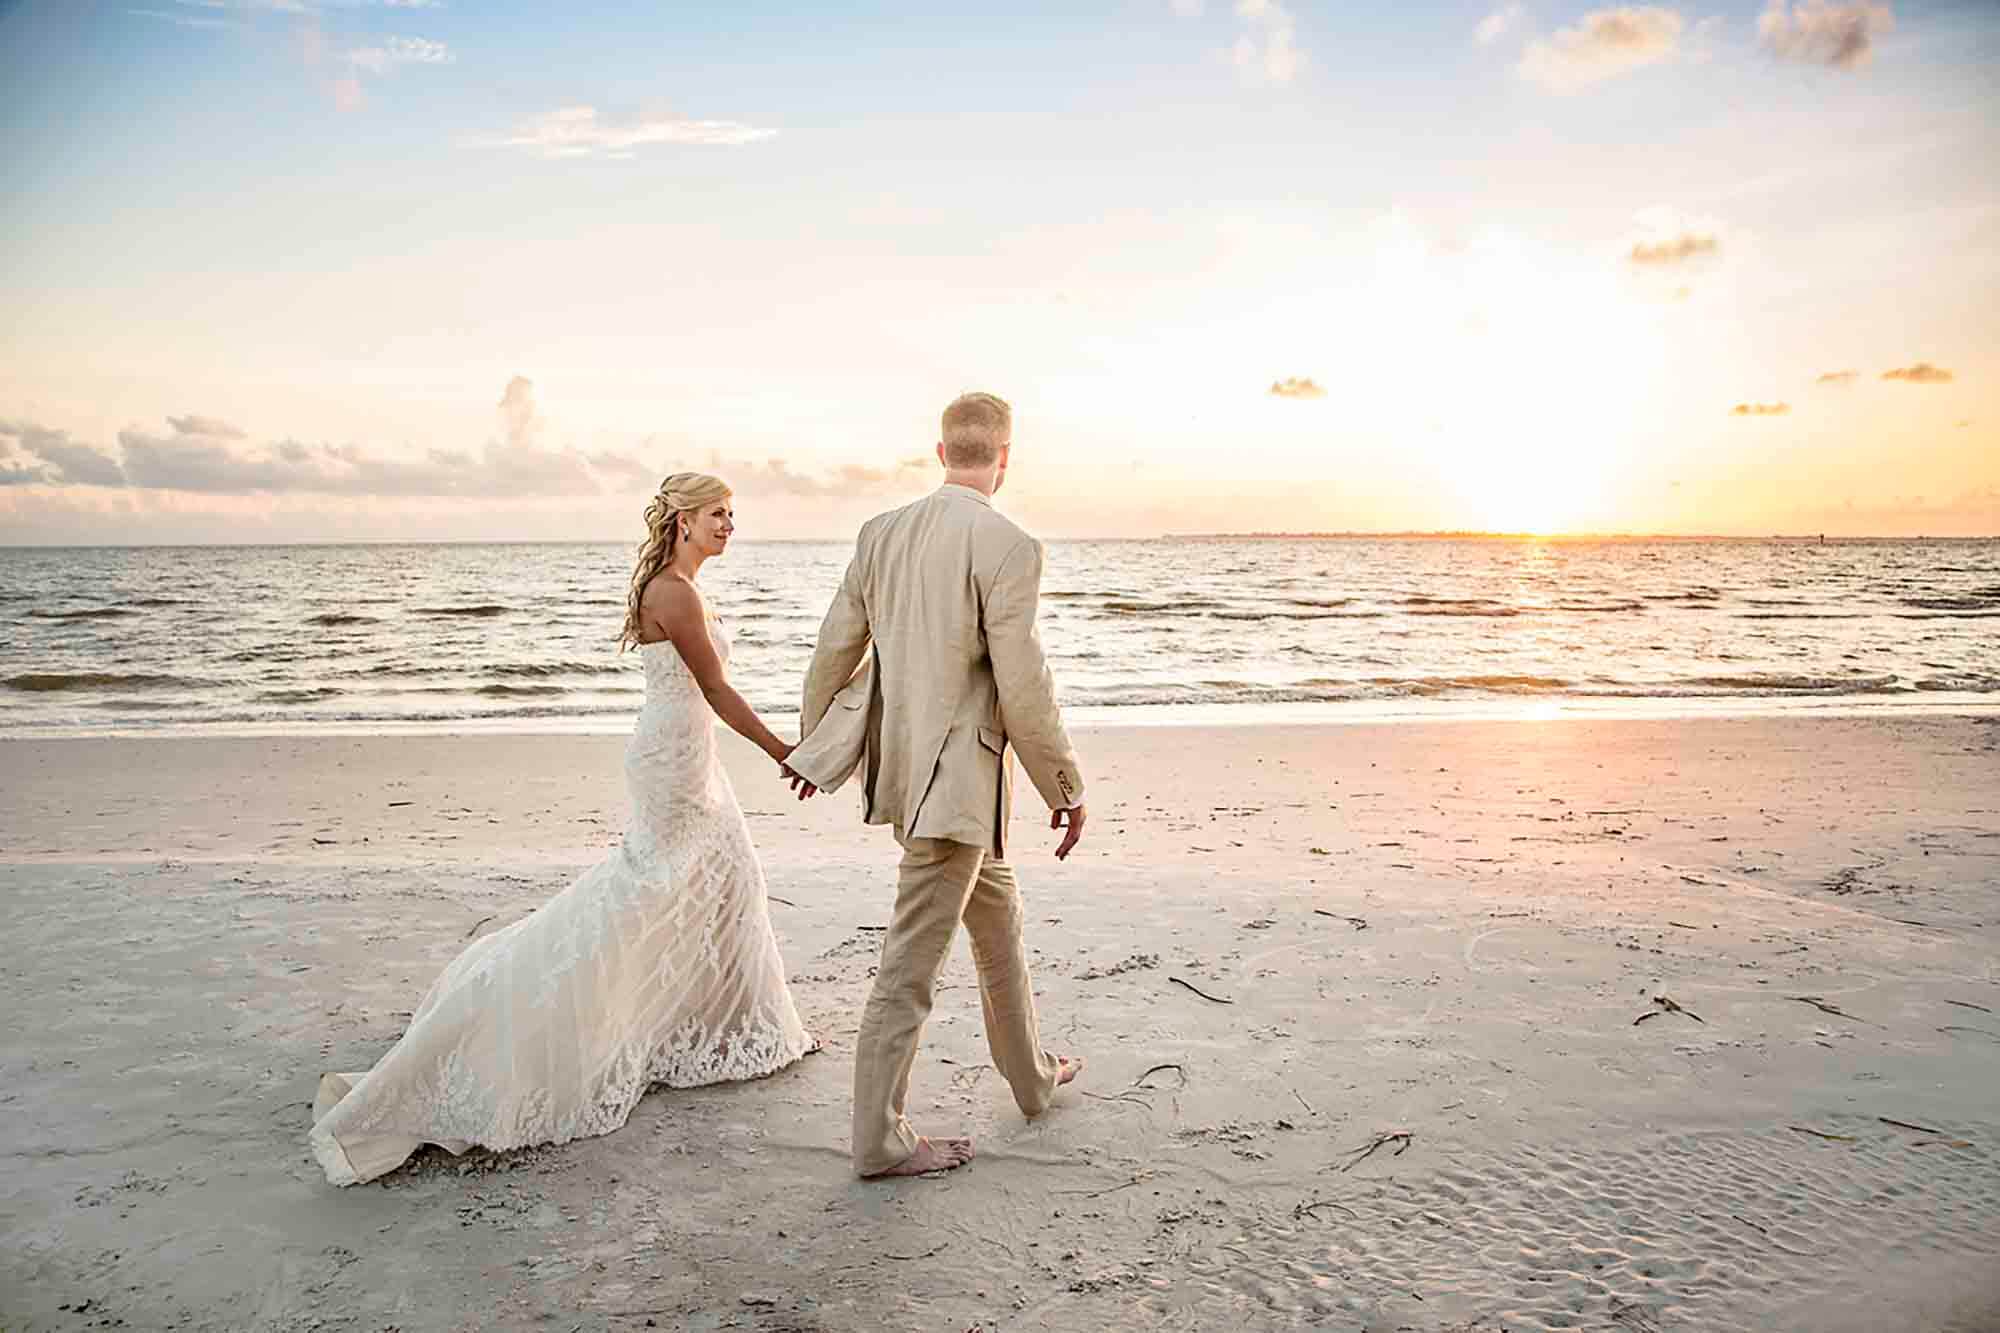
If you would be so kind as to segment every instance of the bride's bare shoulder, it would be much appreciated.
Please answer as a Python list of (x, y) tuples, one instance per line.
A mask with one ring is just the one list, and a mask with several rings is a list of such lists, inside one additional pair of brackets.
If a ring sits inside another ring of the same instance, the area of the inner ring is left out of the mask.
[(649, 581), (642, 593), (640, 606), (642, 618), (660, 631), (660, 637), (670, 637), (676, 623), (689, 620), (699, 623), (705, 618), (706, 610), (698, 588), (690, 581), (675, 574), (663, 572)]

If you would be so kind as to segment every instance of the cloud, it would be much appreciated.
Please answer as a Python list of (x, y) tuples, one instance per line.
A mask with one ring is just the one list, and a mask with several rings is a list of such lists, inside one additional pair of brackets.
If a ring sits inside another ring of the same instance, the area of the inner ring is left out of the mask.
[(393, 60), (399, 63), (451, 63), (455, 58), (444, 43), (427, 39), (393, 36), (388, 39), (387, 48)]
[(885, 468), (861, 464), (843, 464), (825, 476), (796, 472), (782, 459), (773, 459), (760, 463), (711, 454), (703, 469), (725, 480), (737, 495), (765, 496), (780, 495), (813, 498), (828, 498), (878, 492), (903, 485), (927, 475), (936, 465), (932, 457), (914, 457)]
[(189, 415), (181, 417), (170, 416), (166, 418), (173, 430), (179, 435), (199, 435), (238, 439), (246, 437), (241, 429), (221, 420), (197, 415)]
[(549, 158), (590, 156), (631, 157), (635, 148), (663, 144), (706, 145), (740, 145), (774, 137), (777, 131), (727, 121), (686, 119), (662, 115), (642, 116), (619, 122), (601, 118), (594, 106), (580, 105), (557, 109), (523, 124), (507, 137), (484, 141), (486, 146), (520, 147)]
[(48, 469), (38, 458), (28, 455), (19, 445), (13, 432), (19, 429), (14, 423), (0, 422), (0, 487), (9, 486), (42, 484), (50, 480)]
[(1291, 83), (1304, 63), (1305, 53), (1295, 45), (1295, 18), (1276, 0), (1237, 0), (1234, 11), (1247, 27), (1231, 50), (1231, 59), (1240, 73), (1251, 82), (1283, 86)]
[(1271, 396), (1300, 400), (1324, 398), (1327, 391), (1310, 378), (1289, 377), (1273, 382), (1267, 392)]
[(214, 17), (223, 13), (255, 14), (270, 13), (299, 15), (317, 13), (317, 6), (302, 0), (171, 0), (178, 7), (172, 10), (156, 9), (128, 9), (127, 12), (165, 19), (191, 27), (229, 27), (244, 26), (241, 22)]
[(1655, 207), (1642, 210), (1636, 215), (1636, 229), (1623, 258), (1635, 280), (1654, 285), (1660, 299), (1682, 301), (1692, 295), (1695, 276), (1719, 260), (1724, 250), (1724, 229), (1713, 219), (1688, 216), (1671, 209)]
[(233, 20), (202, 15), (151, 9), (126, 9), (127, 14), (158, 19), (184, 27), (202, 29), (221, 29), (240, 27), (239, 23)]
[(1731, 415), (1749, 417), (1777, 416), (1788, 414), (1791, 409), (1790, 404), (1783, 402), (1774, 403), (1740, 403), (1731, 408)]
[(544, 449), (507, 439), (493, 441), (477, 452), (433, 448), (414, 458), (387, 457), (357, 445), (312, 444), (293, 439), (251, 445), (207, 436), (180, 435), (162, 436), (136, 428), (119, 432), (126, 476), (134, 487), (215, 495), (286, 494), (400, 497), (543, 497), (593, 495), (604, 491), (598, 467), (574, 449)]
[(259, 445), (244, 444), (222, 437), (176, 433), (165, 436), (130, 427), (118, 433), (127, 479), (136, 488), (216, 495), (279, 494), (448, 494), (459, 490), (460, 470), (454, 457), (436, 451), (416, 462), (375, 458), (355, 446), (311, 445), (290, 439)]
[(126, 479), (118, 461), (97, 448), (81, 442), (70, 440), (64, 432), (51, 432), (56, 438), (43, 440), (32, 445), (33, 451), (59, 471), (63, 480), (71, 484), (103, 486), (123, 486)]
[(609, 450), (584, 455), (585, 459), (594, 471), (603, 476), (627, 478), (635, 484), (652, 484), (659, 480), (654, 469), (634, 458)]
[(1771, 0), (1757, 22), (1760, 42), (1776, 56), (1853, 72), (1868, 65), (1876, 37), (1893, 29), (1894, 18), (1888, 5), (1871, 3), (1830, 3), (1826, 0), (1804, 0), (1788, 7), (1784, 0)]
[(1935, 366), (1927, 362), (1919, 362), (1909, 366), (1891, 369), (1882, 373), (1880, 378), (1886, 381), (1897, 381), (1923, 385), (1932, 385), (1950, 383), (1955, 379), (1953, 372), (1948, 369)]
[(119, 486), (126, 482), (118, 461), (96, 448), (71, 439), (66, 432), (23, 421), (0, 420), (0, 457), (9, 460), (7, 484), (58, 484)]
[(1846, 385), (1858, 379), (1859, 372), (1849, 369), (1819, 374), (1814, 383), (1820, 385)]
[(1204, 11), (1204, 0), (1170, 0), (1170, 6), (1173, 13), (1184, 18), (1192, 18), (1199, 17)]
[(1655, 5), (1603, 9), (1585, 15), (1578, 26), (1559, 30), (1553, 37), (1531, 41), (1518, 67), (1520, 74), (1551, 91), (1565, 94), (1642, 67), (1674, 57), (1686, 22), (1678, 12)]
[(542, 431), (543, 423), (536, 406), (532, 381), (516, 374), (509, 382), (498, 405), (508, 443), (517, 448), (532, 447), (532, 442)]
[(455, 58), (444, 43), (418, 38), (392, 36), (381, 46), (354, 49), (347, 53), (348, 62), (378, 75), (387, 74), (393, 67), (409, 64), (451, 64)]
[[(316, 444), (289, 438), (255, 444), (226, 422), (199, 416), (171, 417), (165, 432), (132, 427), (118, 433), (118, 456), (36, 423), (0, 419), (0, 487), (108, 487), (211, 496), (287, 496), (546, 500), (619, 494), (650, 488), (675, 468), (621, 450), (586, 451), (547, 443), (549, 428), (537, 405), (532, 381), (517, 375), (506, 386), (496, 407), (499, 433), (479, 450), (428, 449), (416, 457), (389, 456), (359, 445)], [(906, 490), (936, 466), (927, 455), (889, 465), (837, 464), (819, 472), (796, 472), (782, 460), (752, 462), (713, 455), (707, 468), (730, 481), (739, 494), (822, 498), (869, 497)]]
[(1634, 243), (1628, 255), (1630, 262), (1640, 265), (1674, 264), (1718, 252), (1720, 244), (1716, 235), (1682, 231), (1680, 235), (1654, 240), (1642, 240)]
[(1489, 45), (1496, 41), (1519, 22), (1524, 15), (1524, 7), (1519, 4), (1508, 4), (1490, 14), (1480, 22), (1475, 30), (1475, 38), (1481, 46)]

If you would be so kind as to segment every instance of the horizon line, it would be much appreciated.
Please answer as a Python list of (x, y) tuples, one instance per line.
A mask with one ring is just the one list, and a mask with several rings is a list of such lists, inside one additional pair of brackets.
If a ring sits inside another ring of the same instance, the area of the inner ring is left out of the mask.
[[(1406, 530), (1253, 531), (1243, 532), (1166, 532), (1145, 536), (1071, 536), (1043, 538), (1049, 542), (1137, 543), (1165, 541), (1213, 542), (1220, 541), (1331, 540), (1617, 542), (1791, 542), (1811, 544), (1905, 542), (2000, 542), (2000, 533), (1965, 535), (1913, 534), (1831, 534), (1815, 532), (1749, 534), (1595, 531)], [(229, 549), (394, 546), (626, 546), (638, 539), (592, 538), (355, 538), (345, 539), (278, 541), (261, 540), (186, 542), (17, 542), (0, 540), (0, 550)], [(772, 545), (846, 544), (846, 537), (767, 537), (741, 539), (741, 544)]]

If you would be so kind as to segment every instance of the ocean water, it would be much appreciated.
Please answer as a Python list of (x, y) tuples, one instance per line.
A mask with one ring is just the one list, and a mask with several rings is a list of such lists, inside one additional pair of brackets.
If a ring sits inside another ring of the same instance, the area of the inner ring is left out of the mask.
[[(2000, 706), (2000, 541), (1703, 541), (1309, 538), (1051, 542), (1041, 615), (1044, 642), (1065, 706), (1146, 718), (1262, 716), (1275, 704), (1406, 714), (1493, 707), (1697, 709), (1736, 704)], [(622, 729), (641, 701), (638, 661), (615, 650), (632, 550), (626, 543), (276, 547), (0, 549), (0, 735), (223, 729)], [(703, 571), (703, 590), (734, 636), (733, 682), (760, 711), (791, 714), (819, 621), (850, 553), (845, 543), (740, 543)]]

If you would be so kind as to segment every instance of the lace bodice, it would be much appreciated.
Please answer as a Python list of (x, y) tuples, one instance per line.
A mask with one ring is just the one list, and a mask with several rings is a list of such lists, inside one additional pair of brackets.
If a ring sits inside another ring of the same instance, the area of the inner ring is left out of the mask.
[[(672, 806), (686, 801), (710, 809), (725, 801), (735, 807), (715, 748), (715, 716), (690, 669), (670, 639), (640, 645), (646, 692), (626, 760), (638, 816), (627, 837), (666, 830), (672, 819)], [(711, 615), (708, 620), (711, 641), (726, 668), (732, 645), (719, 620)], [(641, 782), (632, 766), (642, 760), (651, 774)]]
[[(646, 687), (646, 706), (684, 699), (690, 692), (699, 699), (700, 691), (695, 678), (671, 640), (660, 640), (639, 645)], [(707, 618), (710, 638), (726, 669), (731, 653), (731, 639), (720, 620), (711, 613)]]

